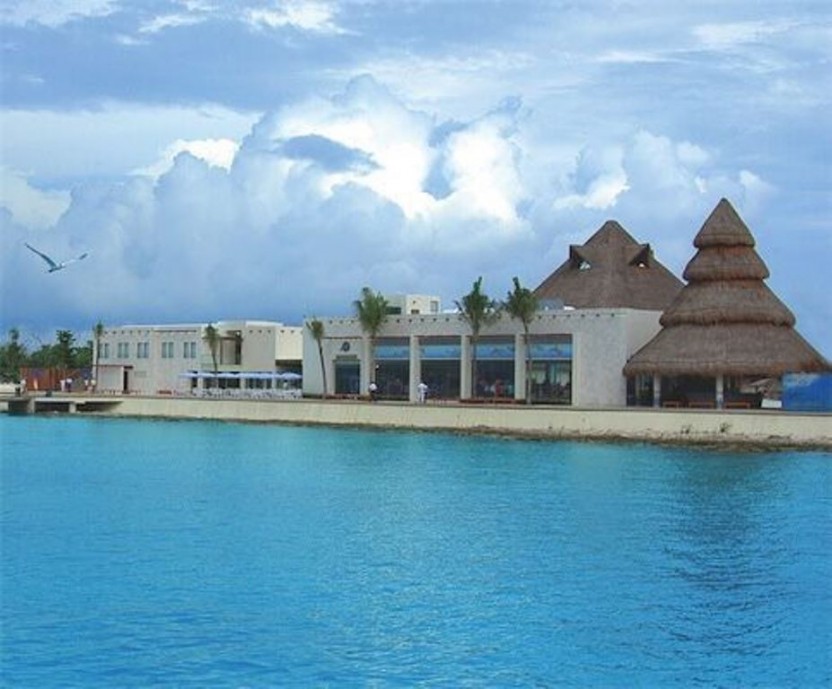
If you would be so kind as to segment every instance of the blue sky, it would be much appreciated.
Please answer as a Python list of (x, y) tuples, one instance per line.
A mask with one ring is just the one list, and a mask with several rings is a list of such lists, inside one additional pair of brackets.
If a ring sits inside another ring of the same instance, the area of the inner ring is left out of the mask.
[[(730, 199), (753, 232), (771, 274), (768, 284), (797, 315), (799, 331), (827, 356), (832, 355), (832, 302), (827, 285), (832, 248), (832, 11), (828, 2), (595, 0), (290, 0), (220, 2), (216, 0), (5, 0), (0, 6), (0, 165), (0, 327), (36, 337), (63, 327), (85, 332), (95, 323), (202, 322), (227, 318), (271, 319), (298, 325), (304, 316), (345, 315), (364, 284), (383, 292), (436, 293), (448, 307), (482, 274), (486, 292), (503, 298), (514, 275), (533, 288), (567, 257), (569, 243), (583, 243), (606, 219), (616, 219), (678, 275), (693, 255), (692, 239), (721, 196)], [(89, 259), (50, 275), (24, 241), (60, 259), (90, 251)]]

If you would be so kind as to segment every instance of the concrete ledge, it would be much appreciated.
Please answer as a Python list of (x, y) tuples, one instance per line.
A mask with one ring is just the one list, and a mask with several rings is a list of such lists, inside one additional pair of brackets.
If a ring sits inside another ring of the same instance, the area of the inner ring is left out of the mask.
[(408, 403), (325, 400), (262, 400), (124, 396), (117, 399), (119, 403), (96, 409), (95, 405), (79, 405), (78, 411), (104, 416), (154, 417), (177, 419), (207, 419), (272, 423), (354, 426), (496, 434), (536, 438), (551, 438), (622, 440), (693, 444), (743, 445), (766, 449), (790, 447), (832, 449), (832, 415), (761, 410), (653, 409), (638, 408), (584, 409), (571, 407), (507, 405), (468, 405), (461, 403), (432, 403), (417, 405)]

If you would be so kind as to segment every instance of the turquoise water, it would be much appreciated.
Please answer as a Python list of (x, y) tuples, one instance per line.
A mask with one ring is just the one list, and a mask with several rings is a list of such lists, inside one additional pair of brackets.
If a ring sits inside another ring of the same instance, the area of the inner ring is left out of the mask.
[(632, 687), (814, 687), (832, 683), (832, 455), (825, 453), (734, 454), (650, 446), (536, 442), (442, 435), (209, 423), (0, 416), (2, 448), (2, 685), (12, 687), (412, 687)]

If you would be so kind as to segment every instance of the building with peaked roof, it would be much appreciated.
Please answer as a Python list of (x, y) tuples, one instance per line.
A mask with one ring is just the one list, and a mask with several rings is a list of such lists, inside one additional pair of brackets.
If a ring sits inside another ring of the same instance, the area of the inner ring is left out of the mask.
[[(527, 383), (532, 402), (592, 407), (623, 406), (626, 402), (626, 380), (621, 372), (627, 358), (657, 333), (661, 311), (681, 289), (683, 284), (656, 260), (648, 244), (640, 244), (617, 223), (609, 221), (584, 246), (571, 246), (569, 259), (534, 292), (542, 304), (529, 327), (529, 342), (525, 341), (521, 324), (506, 314), (484, 327), (475, 343), (468, 325), (459, 313), (438, 313), (438, 307), (425, 310), (402, 308), (390, 315), (372, 342), (356, 318), (322, 319), (324, 335), (318, 343), (308, 328), (304, 328), (304, 393), (311, 395), (364, 395), (372, 382), (382, 398), (416, 401), (421, 382), (428, 386), (430, 399), (491, 401), (524, 400)], [(526, 367), (527, 353), (530, 360), (529, 372)]]
[(755, 250), (755, 241), (748, 228), (728, 201), (722, 198), (692, 242), (698, 251), (688, 264), (683, 276), (688, 282), (661, 317), (662, 330), (629, 360), (624, 369), (633, 389), (641, 390), (650, 385), (654, 404), (717, 406), (757, 406), (761, 399), (754, 385), (792, 373), (822, 372), (830, 370), (830, 363), (794, 330), (795, 317), (763, 281), (770, 276), (768, 269)]
[(571, 245), (568, 259), (562, 264), (533, 291), (542, 302), (558, 302), (577, 308), (627, 308), (662, 311), (670, 304), (683, 287), (683, 283), (655, 258), (650, 244), (637, 242), (619, 223), (609, 220), (583, 245)]

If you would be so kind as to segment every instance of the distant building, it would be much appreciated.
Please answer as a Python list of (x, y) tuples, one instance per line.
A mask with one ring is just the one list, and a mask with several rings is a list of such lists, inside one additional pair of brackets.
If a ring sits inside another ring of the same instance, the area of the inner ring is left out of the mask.
[(284, 372), (300, 373), (302, 365), (302, 339), (301, 328), (265, 321), (222, 321), (214, 324), (219, 338), (216, 354), (216, 370), (212, 353), (206, 338), (206, 324), (162, 325), (130, 325), (106, 328), (99, 343), (94, 343), (93, 361), (98, 361), (97, 390), (103, 392), (150, 394), (178, 393), (199, 390), (209, 385), (227, 388), (243, 388), (250, 384), (262, 385), (270, 380), (269, 375)]
[(423, 295), (397, 294), (393, 295), (386, 295), (386, 299), (388, 303), (388, 310), (391, 315), (439, 314), (441, 303), (439, 297)]
[(830, 370), (830, 363), (795, 331), (795, 316), (764, 283), (770, 272), (755, 250), (755, 241), (748, 228), (727, 200), (722, 199), (707, 219), (693, 242), (697, 252), (685, 268), (684, 277), (688, 283), (667, 308), (661, 319), (662, 330), (630, 359), (623, 371), (629, 377), (632, 401), (667, 406), (759, 407), (767, 393), (775, 394), (781, 379), (787, 373), (821, 373)]

